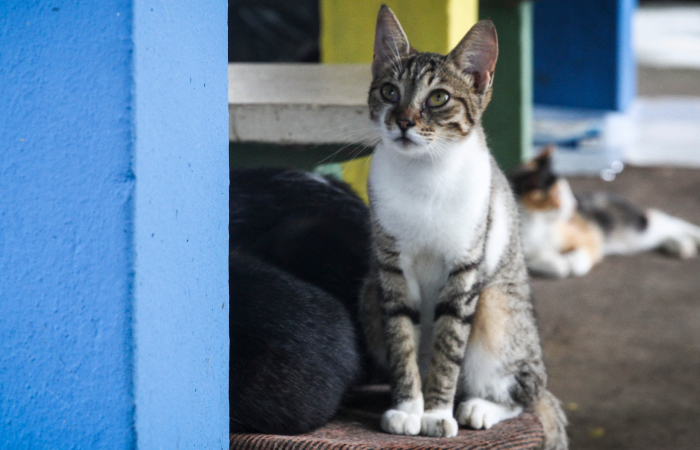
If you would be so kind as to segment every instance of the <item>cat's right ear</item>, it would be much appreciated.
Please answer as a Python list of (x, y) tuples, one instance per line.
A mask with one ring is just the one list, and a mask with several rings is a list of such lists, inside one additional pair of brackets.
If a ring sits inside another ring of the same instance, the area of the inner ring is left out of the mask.
[(450, 53), (448, 57), (463, 73), (472, 75), (474, 88), (480, 93), (486, 93), (492, 85), (496, 63), (498, 55), (498, 43), (496, 31), (494, 24), (489, 20), (481, 20), (471, 28), (467, 34), (454, 49)]
[(398, 60), (414, 51), (410, 46), (407, 37), (400, 24), (396, 16), (388, 6), (382, 5), (378, 14), (376, 26), (374, 48), (374, 56), (372, 64), (372, 72), (375, 77), (382, 71), (385, 66), (392, 64), (397, 64)]

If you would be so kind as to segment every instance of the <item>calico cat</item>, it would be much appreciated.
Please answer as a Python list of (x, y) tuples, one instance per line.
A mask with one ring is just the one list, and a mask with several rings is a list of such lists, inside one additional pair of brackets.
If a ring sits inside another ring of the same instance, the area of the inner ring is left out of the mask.
[(411, 47), (394, 13), (383, 5), (377, 20), (369, 102), (370, 116), (383, 136), (370, 164), (369, 191), (372, 226), (372, 264), (361, 296), (361, 317), (372, 354), (389, 366), (393, 406), (382, 415), (381, 429), (394, 434), (452, 437), (458, 433), (458, 424), (480, 430), (526, 411), (535, 411), (545, 427), (545, 449), (567, 449), (566, 418), (557, 399), (546, 388), (547, 378), (530, 295), (530, 288), (520, 244), (517, 206), (505, 177), (488, 151), (480, 117), (489, 102), (498, 49), (495, 28), (490, 21), (479, 21), (448, 56), (418, 52)]
[(360, 368), (360, 351), (356, 333), (357, 297), (368, 267), (369, 253), (369, 213), (362, 201), (343, 183), (313, 174), (281, 169), (259, 169), (230, 172), (230, 256), (229, 260), (230, 314), (230, 432), (253, 432), (283, 434), (305, 433), (326, 424), (338, 410), (344, 394), (358, 379)]
[(700, 227), (654, 209), (641, 209), (615, 194), (602, 191), (574, 195), (567, 181), (553, 172), (551, 157), (554, 147), (549, 146), (538, 157), (508, 174), (518, 199), (521, 213), (523, 247), (528, 268), (534, 274), (559, 278), (585, 275), (608, 254), (630, 254), (649, 250), (660, 249), (681, 258), (696, 257), (700, 243)]

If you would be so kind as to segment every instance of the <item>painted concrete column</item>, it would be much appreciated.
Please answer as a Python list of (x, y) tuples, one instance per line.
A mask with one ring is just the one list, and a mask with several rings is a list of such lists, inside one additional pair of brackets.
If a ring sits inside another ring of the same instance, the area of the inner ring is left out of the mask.
[(182, 448), (228, 449), (228, 360), (229, 356), (228, 305), (228, 111), (227, 4), (225, 0), (178, 1), (134, 0), (134, 171), (136, 179), (134, 210), (135, 287), (135, 376), (136, 424), (139, 448)]
[(228, 377), (227, 204), (226, 3), (218, 0), (193, 4), (114, 0), (86, 3), (75, 0), (58, 2), (9, 0), (0, 4), (0, 258), (0, 449), (49, 448), (125, 449), (130, 448), (226, 448), (228, 430)]
[(480, 0), (480, 18), (493, 20), (497, 28), (499, 44), (499, 54), (495, 73), (492, 99), (484, 114), (483, 122), (490, 148), (502, 169), (508, 170), (521, 163), (530, 156), (533, 134), (532, 127), (533, 91), (532, 70), (532, 1)]

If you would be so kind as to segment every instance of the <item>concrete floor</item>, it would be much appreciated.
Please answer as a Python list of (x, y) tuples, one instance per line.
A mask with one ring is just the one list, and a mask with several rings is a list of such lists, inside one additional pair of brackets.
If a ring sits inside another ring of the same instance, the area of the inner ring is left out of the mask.
[[(571, 450), (651, 450), (655, 449), (700, 450), (700, 259), (680, 261), (655, 252), (631, 256), (609, 257), (584, 277), (561, 280), (533, 279), (534, 300), (538, 311), (549, 372), (551, 390), (565, 403), (570, 423)], [(608, 183), (596, 177), (570, 178), (573, 190), (579, 192), (602, 189), (616, 192), (640, 206), (657, 208), (700, 225), (700, 169), (627, 167), (613, 182)], [(676, 96), (700, 98), (700, 70), (643, 66), (638, 68), (638, 94), (646, 98)]]
[(645, 66), (638, 67), (638, 95), (645, 97), (678, 96), (689, 96), (700, 97), (700, 70), (680, 68), (671, 69)]
[[(700, 450), (700, 259), (680, 261), (655, 252), (631, 256), (609, 257), (584, 277), (557, 281), (539, 279), (533, 280), (534, 298), (538, 311), (550, 377), (550, 388), (565, 404), (571, 424), (569, 428), (572, 450), (653, 449)], [(660, 168), (627, 168), (611, 184), (596, 178), (571, 178), (574, 192), (602, 189), (618, 192), (639, 205), (658, 208), (700, 225), (700, 170)]]
[[(609, 257), (584, 277), (557, 281), (533, 279), (534, 298), (538, 311), (549, 372), (551, 389), (565, 404), (570, 422), (571, 450), (651, 450), (655, 449), (700, 450), (700, 259), (680, 261), (655, 252), (630, 256)], [(628, 167), (611, 184), (598, 178), (572, 178), (571, 183), (575, 192), (603, 189), (614, 191), (641, 206), (658, 208), (700, 225), (700, 169)], [(688, 96), (700, 98), (700, 70), (645, 66), (638, 69), (638, 94), (643, 97)]]

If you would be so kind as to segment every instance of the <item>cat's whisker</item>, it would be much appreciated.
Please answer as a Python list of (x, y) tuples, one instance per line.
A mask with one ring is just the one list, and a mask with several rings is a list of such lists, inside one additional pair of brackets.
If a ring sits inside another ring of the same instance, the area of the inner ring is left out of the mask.
[[(330, 128), (323, 130), (318, 130), (323, 134), (327, 135), (327, 138), (336, 138), (341, 142), (350, 139), (358, 142), (356, 143), (364, 142), (377, 136), (379, 133), (375, 125), (368, 127), (364, 127), (340, 131), (336, 128)], [(326, 144), (315, 144), (316, 147)], [(357, 135), (357, 139), (353, 138)]]
[[(345, 132), (345, 136), (341, 136), (339, 139), (344, 140), (347, 138), (351, 138), (350, 134), (357, 133), (363, 133), (363, 139), (350, 142), (344, 144), (338, 149), (329, 155), (317, 162), (317, 164), (322, 164), (332, 159), (345, 150), (350, 147), (357, 146), (357, 150), (353, 150), (353, 159), (363, 151), (369, 148), (375, 147), (381, 140), (381, 136), (376, 127), (366, 127), (361, 129), (349, 130)], [(318, 148), (325, 144), (315, 144), (310, 148)]]
[(359, 155), (369, 148), (374, 148), (374, 146), (361, 146), (363, 147), (359, 147), (351, 153), (350, 158), (348, 161), (350, 161), (354, 160), (359, 157)]
[(342, 146), (337, 150), (331, 154), (324, 158), (318, 161), (316, 164), (320, 165), (330, 160), (342, 152), (349, 147), (359, 144), (351, 143), (349, 143)]
[(376, 139), (371, 142), (352, 144), (354, 148), (350, 151), (351, 159), (353, 159), (366, 150), (375, 148), (382, 139)]
[(351, 143), (343, 145), (341, 148), (316, 163), (319, 165), (324, 163), (330, 159), (336, 156), (343, 151), (349, 147), (356, 146), (356, 149), (353, 149), (350, 153), (350, 157), (348, 161), (356, 159), (360, 154), (369, 148), (374, 148), (380, 142), (381, 138), (376, 138), (378, 139), (373, 140), (373, 143)]
[(371, 161), (371, 158), (366, 158), (364, 166), (365, 170), (369, 164), (370, 166)]

